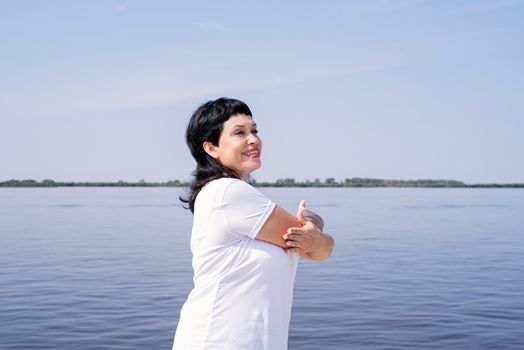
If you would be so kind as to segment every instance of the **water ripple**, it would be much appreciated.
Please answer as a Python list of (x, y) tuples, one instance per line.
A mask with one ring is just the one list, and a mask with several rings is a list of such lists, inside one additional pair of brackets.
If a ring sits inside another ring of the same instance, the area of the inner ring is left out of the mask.
[[(305, 198), (326, 220), (326, 226), (337, 241), (334, 255), (322, 264), (301, 260), (297, 277), (288, 348), (301, 350), (447, 349), (524, 349), (522, 326), (524, 322), (524, 217), (524, 199), (520, 192), (483, 190), (460, 191), (360, 190), (265, 189), (276, 203), (290, 203)], [(0, 259), (0, 349), (170, 349), (181, 306), (192, 284), (189, 238), (192, 217), (179, 207), (174, 190), (107, 190), (57, 189), (52, 191), (21, 191), (0, 202), (2, 250)]]

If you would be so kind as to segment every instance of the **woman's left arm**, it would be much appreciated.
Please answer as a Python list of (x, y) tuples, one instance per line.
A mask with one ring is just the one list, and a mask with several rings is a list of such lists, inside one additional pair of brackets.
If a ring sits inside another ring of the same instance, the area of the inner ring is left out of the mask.
[(289, 247), (287, 251), (300, 253), (299, 254), (307, 259), (318, 261), (322, 261), (328, 258), (332, 253), (334, 245), (334, 240), (332, 236), (323, 232), (324, 223), (321, 217), (305, 208), (304, 202), (300, 202), (299, 209), (297, 216), (298, 221), (302, 223), (304, 227), (293, 227), (289, 228), (283, 237)]

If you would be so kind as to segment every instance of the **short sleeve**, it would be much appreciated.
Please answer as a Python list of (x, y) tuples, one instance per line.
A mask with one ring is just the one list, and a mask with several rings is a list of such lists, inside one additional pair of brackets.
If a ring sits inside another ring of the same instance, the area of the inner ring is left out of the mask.
[(255, 188), (242, 180), (234, 180), (229, 183), (225, 190), (223, 195), (222, 208), (224, 212), (227, 228), (230, 233), (244, 235), (254, 239), (268, 218), (275, 208), (275, 203), (273, 202)]

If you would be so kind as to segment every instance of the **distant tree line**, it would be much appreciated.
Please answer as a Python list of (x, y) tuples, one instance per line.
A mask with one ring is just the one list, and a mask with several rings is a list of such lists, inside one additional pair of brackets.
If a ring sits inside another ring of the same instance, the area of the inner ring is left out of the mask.
[[(427, 179), (417, 180), (389, 180), (369, 178), (347, 178), (342, 181), (338, 181), (334, 178), (327, 178), (323, 180), (318, 179), (301, 181), (297, 181), (293, 178), (282, 178), (272, 182), (257, 182), (253, 179), (252, 183), (259, 187), (345, 187), (350, 188), (373, 187), (410, 187), (433, 188), (524, 188), (524, 183), (504, 184), (476, 184), (468, 185), (460, 181), (454, 180), (431, 180)], [(137, 182), (127, 182), (123, 181), (111, 182), (60, 182), (49, 179), (38, 181), (32, 179), (26, 180), (11, 180), (0, 182), (0, 187), (185, 187), (189, 183), (178, 180), (172, 180), (165, 182), (147, 182), (143, 179)]]
[(54, 180), (46, 179), (40, 182), (35, 180), (29, 179), (31, 180), (9, 180), (4, 182), (0, 182), (0, 187), (184, 187), (188, 183), (177, 180), (164, 182), (146, 182), (144, 179), (137, 182), (126, 182), (121, 180), (116, 182), (55, 182)]
[(369, 178), (347, 178), (342, 181), (338, 181), (334, 178), (326, 178), (323, 182), (318, 178), (312, 181), (308, 179), (302, 182), (299, 182), (292, 178), (286, 178), (284, 179), (277, 179), (276, 182), (263, 182), (257, 183), (258, 186), (263, 187), (463, 187), (467, 186), (463, 182), (454, 180), (389, 180)]

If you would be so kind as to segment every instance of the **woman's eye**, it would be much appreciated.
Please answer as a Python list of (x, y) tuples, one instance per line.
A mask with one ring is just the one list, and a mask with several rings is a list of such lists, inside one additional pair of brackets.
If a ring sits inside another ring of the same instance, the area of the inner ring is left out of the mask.
[(252, 130), (251, 132), (256, 135), (257, 133), (258, 135), (258, 130), (254, 129), (256, 130)]
[(242, 135), (245, 133), (243, 131), (239, 130), (240, 131), (236, 131), (235, 134), (236, 135)]

